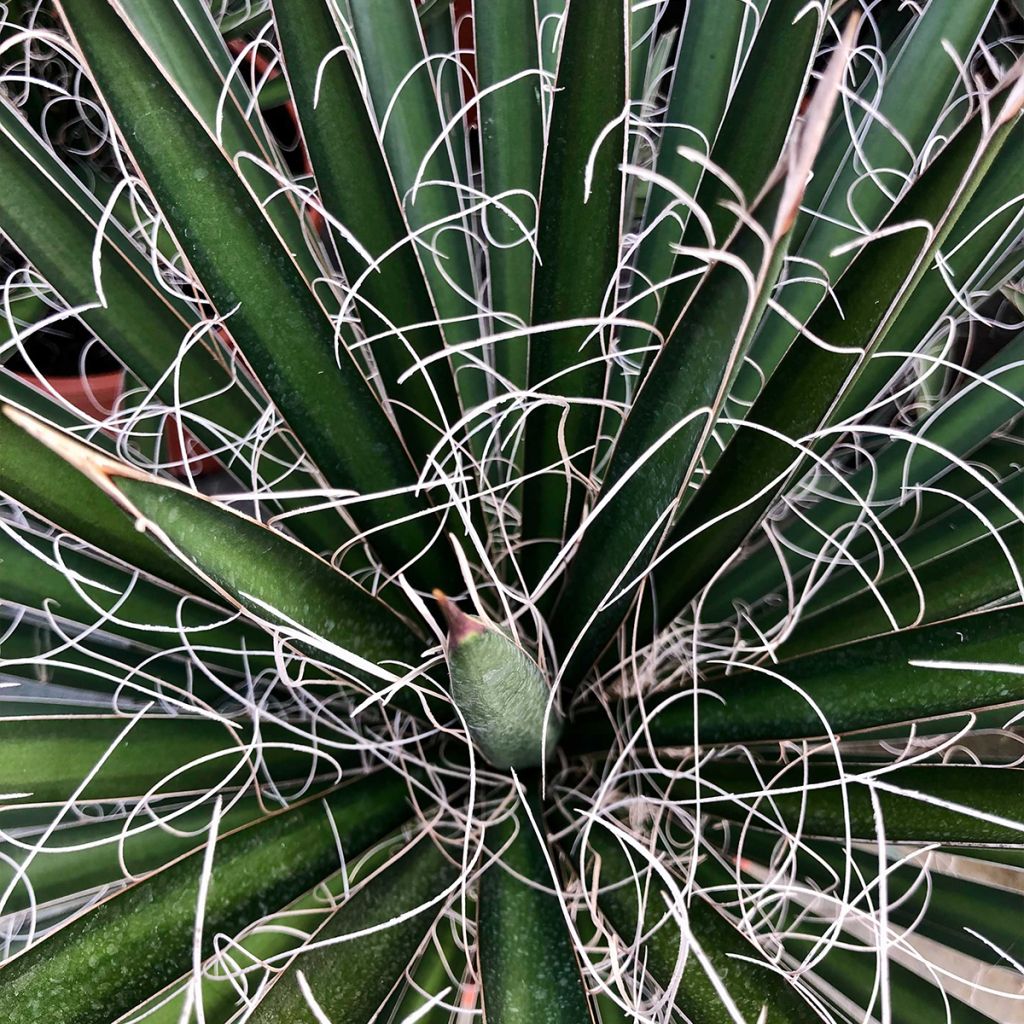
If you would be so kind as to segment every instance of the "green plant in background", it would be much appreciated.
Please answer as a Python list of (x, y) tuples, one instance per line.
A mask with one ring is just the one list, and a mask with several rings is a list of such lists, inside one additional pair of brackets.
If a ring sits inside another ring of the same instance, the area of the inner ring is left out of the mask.
[[(473, 5), (386, 0), (286, 0), (238, 5), (187, 0), (61, 0), (0, 5), (0, 227), (6, 239), (0, 375), (0, 869), (0, 1018), (24, 1024), (430, 1021), (599, 1022), (1012, 1021), (1021, 1013), (1020, 887), (1024, 862), (1019, 716), (1024, 700), (1021, 266), (1024, 262), (1024, 24), (1015, 5), (987, 0), (689, 0), (477, 0)], [(79, 412), (33, 362), (33, 336), (72, 324), (126, 367), (115, 409)], [(179, 454), (192, 436), (224, 470), (202, 477)]]

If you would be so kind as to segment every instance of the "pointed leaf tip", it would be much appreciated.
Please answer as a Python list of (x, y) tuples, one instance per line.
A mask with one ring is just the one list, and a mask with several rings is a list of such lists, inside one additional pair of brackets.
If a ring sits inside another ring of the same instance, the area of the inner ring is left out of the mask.
[(790, 151), (786, 182), (775, 225), (775, 238), (782, 238), (794, 227), (808, 181), (832, 118), (832, 114), (841, 91), (844, 76), (854, 50), (861, 12), (855, 11), (849, 18), (838, 44), (818, 83), (805, 116)]
[(127, 464), (114, 459), (86, 445), (42, 419), (15, 407), (3, 404), (1, 412), (17, 426), (80, 471), (119, 504), (124, 505), (125, 499), (113, 482), (117, 476), (148, 479), (148, 475)]
[(456, 648), (473, 636), (487, 632), (488, 627), (480, 620), (466, 614), (439, 589), (435, 588), (431, 593), (438, 603), (448, 626), (448, 646), (449, 650)]

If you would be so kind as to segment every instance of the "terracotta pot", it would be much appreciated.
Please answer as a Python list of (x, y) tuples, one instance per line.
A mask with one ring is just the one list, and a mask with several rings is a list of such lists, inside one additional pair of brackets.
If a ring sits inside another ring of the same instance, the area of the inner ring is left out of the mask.
[[(63, 399), (89, 417), (102, 418), (113, 412), (123, 391), (125, 375), (123, 369), (108, 372), (69, 376), (48, 376), (46, 381)], [(210, 454), (189, 432), (185, 431), (185, 444), (191, 475), (195, 477), (216, 472), (221, 469), (219, 460)], [(177, 424), (170, 420), (164, 428), (165, 457), (172, 462), (184, 462)], [(18, 374), (28, 384), (46, 393), (34, 375)], [(181, 467), (170, 470), (174, 475), (180, 477), (186, 476), (185, 468)]]
[[(84, 377), (80, 375), (47, 377), (47, 381), (60, 396), (89, 417), (99, 417), (108, 415), (112, 412), (123, 389), (124, 377), (124, 370), (115, 370), (110, 372), (90, 374)], [(21, 378), (34, 387), (39, 387), (37, 378), (27, 374), (18, 374)]]
[[(454, 0), (454, 15), (457, 28), (457, 42), (464, 68), (463, 77), (463, 93), (467, 103), (475, 94), (476, 73), (475, 44), (472, 20), (473, 0)], [(476, 127), (478, 120), (478, 107), (474, 106), (469, 109), (467, 119), (470, 127)]]
[(183, 479), (189, 476), (198, 477), (219, 472), (222, 468), (219, 459), (213, 455), (188, 431), (183, 431), (186, 454), (183, 455), (177, 422), (168, 421), (165, 427), (164, 436), (167, 460), (177, 463), (183, 463), (187, 460), (189, 472), (187, 474), (184, 465), (170, 469), (173, 475)]

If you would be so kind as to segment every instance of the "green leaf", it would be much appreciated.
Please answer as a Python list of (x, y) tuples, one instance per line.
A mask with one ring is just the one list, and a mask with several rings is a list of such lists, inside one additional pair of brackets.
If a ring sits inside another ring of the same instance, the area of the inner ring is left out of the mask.
[(60, 528), (155, 577), (187, 590), (195, 584), (195, 580), (120, 513), (105, 494), (52, 450), (15, 424), (0, 406), (0, 491)]
[(1024, 203), (1024, 125), (1018, 124), (1010, 133), (1004, 145), (942, 246), (944, 266), (932, 265), (911, 294), (892, 327), (854, 383), (830, 417), (834, 424), (859, 413), (884, 389), (904, 362), (898, 353), (909, 349), (929, 335), (946, 314), (960, 315), (962, 299), (951, 294), (951, 285), (962, 293), (973, 288), (992, 291), (1021, 263), (1021, 254), (1010, 251), (1009, 266), (1005, 257), (988, 270), (994, 256), (1003, 256), (1009, 243), (1019, 232)]
[[(390, 423), (355, 362), (248, 189), (206, 128), (181, 102), (175, 90), (114, 10), (102, 0), (88, 0), (61, 8), (71, 32), (132, 153), (194, 271), (220, 312), (228, 317), (231, 335), (316, 465), (333, 486), (369, 495), (416, 483), (412, 468)], [(408, 571), (429, 587), (445, 574), (443, 555), (430, 545), (434, 530), (422, 500), (405, 493), (358, 504), (352, 514), (365, 526), (375, 527), (375, 549), (395, 568), (411, 561)], [(401, 525), (388, 526), (403, 516), (413, 516)]]
[[(352, 30), (361, 60), (360, 66), (378, 124), (391, 175), (409, 223), (416, 235), (416, 250), (426, 274), (442, 329), (448, 344), (475, 341), (479, 336), (477, 307), (466, 297), (474, 292), (474, 275), (465, 233), (466, 223), (448, 136), (438, 143), (444, 127), (432, 76), (434, 69), (425, 65), (425, 41), (411, 0), (349, 0)], [(467, 358), (459, 357), (457, 384), (466, 410), (486, 399), (486, 375)]]
[(685, 311), (680, 327), (654, 360), (620, 430), (598, 499), (603, 504), (585, 519), (580, 545), (573, 555), (567, 584), (551, 625), (562, 661), (560, 684), (571, 694), (618, 629), (649, 567), (677, 499), (692, 474), (698, 452), (709, 435), (782, 265), (788, 224), (781, 223), (782, 180), (751, 214), (756, 226), (740, 228), (726, 248), (729, 255), (714, 264)]
[[(680, 194), (695, 195), (704, 173), (704, 165), (680, 153), (680, 146), (710, 154), (729, 103), (738, 56), (745, 55), (742, 43), (754, 35), (753, 12), (744, 0), (725, 0), (717, 3), (688, 5), (682, 29), (665, 115), (665, 124), (654, 167), (656, 173), (674, 184)], [(644, 216), (645, 235), (638, 242), (630, 317), (654, 324), (664, 287), (645, 297), (639, 294), (670, 279), (677, 254), (672, 247), (680, 243), (690, 211), (684, 206), (673, 206), (673, 192), (656, 184), (649, 191)], [(742, 79), (735, 85), (740, 106), (751, 114), (753, 123), (760, 122), (760, 110), (750, 106), (766, 102), (768, 94)], [(624, 328), (620, 347), (627, 352), (650, 342), (650, 332), (635, 328)], [(754, 58), (754, 68), (764, 59), (759, 49)], [(759, 15), (767, 6), (766, 0), (760, 0)], [(773, 34), (771, 41), (777, 44), (779, 37)], [(796, 71), (798, 60), (791, 67)]]
[(275, 76), (265, 79), (259, 89), (257, 100), (261, 111), (265, 112), (279, 108), (293, 101), (287, 78), (282, 73)]
[[(627, 95), (628, 20), (625, 0), (594, 4), (570, 0), (565, 20), (556, 89), (544, 163), (538, 242), (540, 261), (534, 283), (534, 323), (544, 325), (576, 318), (596, 318), (615, 301), (607, 292), (615, 271), (622, 223), (625, 134), (621, 120)], [(524, 444), (526, 474), (523, 495), (523, 538), (551, 541), (555, 544), (533, 544), (522, 552), (527, 584), (535, 585), (560, 545), (564, 522), (575, 524), (582, 508), (583, 491), (578, 481), (568, 485), (562, 468), (561, 439), (579, 471), (589, 474), (600, 416), (598, 405), (573, 403), (563, 427), (563, 406), (544, 405), (530, 414)], [(602, 394), (606, 370), (601, 340), (593, 327), (553, 329), (530, 340), (529, 384), (546, 394), (593, 401)]]
[[(778, 665), (736, 673), (718, 681), (701, 683), (699, 694), (683, 693), (660, 699), (647, 709), (646, 729), (653, 747), (777, 740), (838, 734), (899, 722), (906, 722), (1024, 700), (1024, 678), (1010, 668), (1018, 654), (1018, 637), (1024, 627), (1024, 606), (1017, 605), (962, 617), (926, 627), (906, 630), (782, 662)], [(604, 713), (594, 712), (576, 719), (568, 734), (569, 749), (599, 749), (613, 739)]]
[(286, 70), (324, 207), (346, 228), (336, 244), (347, 281), (354, 285), (357, 297), (353, 312), (362, 319), (369, 337), (379, 336), (371, 347), (388, 398), (404, 438), (418, 464), (423, 464), (440, 435), (430, 424), (455, 423), (461, 414), (449, 362), (434, 363), (428, 372), (416, 371), (404, 385), (398, 381), (418, 358), (426, 358), (445, 346), (415, 249), (408, 241), (409, 229), (379, 140), (348, 55), (340, 52), (341, 36), (330, 11), (321, 0), (299, 0), (275, 5), (275, 19), (286, 64)]
[(99, 624), (105, 632), (125, 637), (149, 649), (182, 650), (185, 638), (214, 662), (241, 671), (248, 665), (254, 672), (273, 665), (268, 638), (262, 631), (237, 620), (237, 616), (204, 600), (161, 585), (82, 552), (73, 545), (0, 521), (0, 589), (5, 601), (31, 609), (44, 609), (47, 613), (85, 625)]
[(562, 40), (562, 28), (568, 0), (537, 0), (538, 34), (542, 67), (551, 78), (552, 84), (557, 70)]
[(457, 870), (425, 833), (414, 845), (365, 882), (315, 935), (316, 941), (342, 940), (296, 956), (249, 1019), (252, 1024), (319, 1024), (296, 976), (301, 971), (322, 1013), (334, 1024), (364, 1024), (373, 1017), (413, 960), (441, 907), (434, 901), (457, 879)]
[(18, 350), (14, 345), (7, 345), (15, 336), (24, 334), (24, 329), (47, 316), (52, 310), (43, 297), (32, 294), (28, 294), (18, 298), (7, 298), (0, 310), (0, 367)]
[[(466, 954), (459, 946), (455, 932), (461, 924), (449, 917), (439, 921), (434, 938), (423, 952), (404, 992), (392, 998), (397, 1007), (392, 1020), (406, 1021), (416, 1013), (415, 1024), (450, 1024), (451, 1018), (450, 1006), (459, 1002), (460, 990), (453, 982), (459, 981), (465, 969)], [(428, 1003), (433, 1003), (430, 1010), (423, 1009)]]
[[(888, 920), (982, 961), (1009, 966), (991, 946), (971, 934), (969, 929), (992, 941), (1000, 949), (1018, 957), (1024, 942), (1019, 926), (1020, 914), (1024, 907), (1024, 895), (944, 873), (938, 859), (923, 851), (910, 859), (890, 853), (884, 870)], [(856, 849), (848, 851), (840, 844), (810, 841), (794, 852), (797, 861), (795, 869), (801, 879), (807, 879), (838, 897), (848, 872), (855, 890), (844, 902), (857, 900), (862, 911), (869, 911), (868, 900), (879, 901), (879, 856)], [(743, 840), (743, 856), (768, 864), (777, 837), (751, 830)], [(860, 897), (861, 891), (868, 893), (868, 898)]]
[[(904, 528), (904, 521), (912, 527), (916, 518), (915, 503), (901, 498), (918, 498), (920, 488), (927, 499), (929, 484), (954, 494), (974, 494), (985, 477), (958, 470), (957, 459), (967, 459), (1018, 415), (1022, 407), (1019, 395), (1024, 384), (1024, 335), (1010, 342), (930, 414), (922, 416), (907, 433), (879, 449), (865, 465), (839, 480), (827, 475), (820, 500), (780, 527), (781, 541), (789, 554), (786, 571), (794, 576), (823, 549), (825, 537), (843, 538), (850, 558), (862, 564), (874, 554), (873, 545), (857, 544), (857, 531), (851, 537), (850, 528), (865, 517), (867, 506), (893, 536)], [(710, 589), (704, 608), (705, 619), (722, 618), (732, 613), (731, 603), (755, 600), (785, 587), (786, 581), (777, 553), (765, 547), (754, 550), (738, 566), (724, 573)], [(1007, 479), (1006, 454), (1001, 455), (996, 479)], [(937, 506), (933, 498), (929, 506), (943, 512), (959, 505)], [(869, 424), (861, 429), (869, 442), (874, 431)], [(807, 552), (806, 558), (797, 558), (796, 552)], [(1013, 449), (1011, 464), (1020, 454)]]
[(562, 731), (562, 715), (552, 700), (550, 689), (535, 661), (519, 644), (495, 627), (464, 613), (440, 592), (434, 591), (449, 627), (445, 654), (450, 672), (452, 696), (478, 749), (491, 764), (501, 769), (530, 767), (541, 764), (553, 755)]
[[(206, 840), (212, 812), (212, 804), (178, 810), (160, 810), (155, 814), (138, 814), (133, 818), (113, 817), (89, 824), (70, 823), (46, 835), (19, 836), (16, 841), (7, 837), (0, 847), (0, 913), (12, 913), (131, 877), (137, 877), (157, 869), (201, 846)], [(253, 821), (265, 813), (256, 797), (243, 797), (221, 817), (221, 831), (231, 831)], [(66, 740), (72, 747), (77, 739)]]
[[(228, 390), (229, 376), (204, 346), (193, 346), (181, 363), (177, 383), (165, 380), (167, 367), (174, 364), (182, 339), (197, 320), (185, 305), (161, 290), (149, 265), (117, 222), (109, 219), (97, 246), (97, 236), (103, 209), (77, 179), (5, 101), (0, 102), (0, 172), (5, 184), (0, 203), (5, 234), (71, 307), (78, 309), (82, 321), (149, 387), (157, 388), (164, 401), (192, 403), (223, 389), (224, 394), (199, 407), (227, 429), (237, 429), (243, 436), (251, 429), (256, 414), (250, 402), (237, 390)], [(147, 324), (145, 343), (138, 337), (136, 325)], [(98, 249), (100, 278), (95, 277), (93, 257)]]
[[(272, 965), (267, 972), (303, 944), (305, 934), (315, 932), (336, 906), (346, 899), (352, 887), (379, 868), (405, 838), (401, 832), (386, 838), (354, 860), (347, 860), (342, 868), (275, 913), (245, 927), (230, 948), (214, 953), (204, 966), (201, 982), (203, 1024), (225, 1024), (238, 1014), (240, 998), (231, 964), (239, 954), (251, 959), (252, 964), (263, 963)], [(192, 974), (187, 974), (118, 1020), (118, 1024), (182, 1024), (182, 1014), (192, 1007), (191, 1015), (184, 1018), (191, 1024), (199, 1018), (192, 999)], [(247, 993), (253, 993), (259, 983), (250, 972), (247, 977)]]
[[(747, 203), (760, 193), (777, 164), (803, 98), (822, 30), (821, 12), (796, 0), (772, 0), (763, 16), (711, 151), (711, 163), (730, 177)], [(707, 216), (712, 234), (710, 242), (700, 221), (691, 217), (682, 236), (683, 249), (719, 244), (731, 234), (737, 218), (732, 209), (738, 199), (730, 187), (715, 173), (703, 172), (694, 199)], [(656, 323), (663, 337), (671, 336), (697, 282), (695, 276), (681, 276), (700, 267), (699, 259), (691, 255), (679, 255), (671, 266), (670, 275), (675, 278), (665, 289)], [(683, 157), (672, 161), (672, 169), (683, 170)], [(681, 143), (693, 148), (702, 148), (692, 137)], [(684, 177), (684, 189), (693, 179)], [(678, 239), (666, 239), (662, 244), (670, 244)], [(659, 282), (670, 276), (663, 271)]]
[(89, 716), (0, 718), (0, 791), (20, 804), (60, 803), (75, 795), (76, 802), (142, 796), (158, 785), (160, 794), (189, 792), (219, 785), (238, 786), (268, 775), (279, 784), (317, 772), (337, 775), (339, 763), (347, 765), (354, 759), (343, 753), (334, 753), (331, 760), (281, 745), (303, 744), (294, 732), (270, 725), (260, 730), (259, 741), (252, 727), (226, 721), (182, 716), (162, 716), (151, 710), (132, 718), (105, 713)]
[[(294, 194), (281, 188), (281, 181), (291, 180), (279, 148), (263, 126), (246, 83), (245, 65), (232, 71), (236, 58), (230, 53), (210, 15), (209, 6), (200, 0), (177, 0), (173, 3), (155, 3), (150, 0), (122, 0), (119, 6), (124, 18), (189, 106), (216, 137), (226, 155), (234, 162), (239, 174), (248, 183), (308, 282), (313, 283), (325, 273), (322, 249), (312, 232), (303, 232), (303, 216)], [(274, 169), (274, 174), (262, 166), (261, 162)]]
[(654, 42), (658, 35), (656, 24), (659, 12), (655, 5), (634, 2), (630, 12), (630, 29), (629, 76), (630, 80), (629, 97), (631, 103), (639, 103), (643, 101), (649, 66)]
[[(901, 229), (877, 238), (864, 248), (836, 286), (836, 303), (822, 306), (812, 319), (807, 333), (796, 340), (739, 429), (684, 512), (669, 541), (677, 545), (656, 573), (661, 621), (669, 621), (705, 585), (776, 500), (805, 458), (793, 446), (816, 432), (891, 325), (904, 297), (925, 271), (932, 256), (988, 168), (1017, 117), (1024, 92), (1015, 88), (989, 131), (976, 116), (945, 148), (895, 208), (890, 222)], [(830, 347), (826, 350), (811, 338), (823, 338)]]
[[(466, 100), (467, 82), (473, 82), (472, 65), (473, 57), (471, 45), (467, 54), (464, 35), (460, 35), (467, 11), (457, 9), (452, 1), (438, 11), (431, 11), (431, 16), (425, 18), (423, 7), (418, 8), (425, 49), (430, 59), (443, 123), (448, 129), (449, 145), (456, 180), (460, 182), (472, 181), (468, 150), (467, 126), (476, 114), (472, 111), (462, 116), (458, 115)], [(456, 20), (460, 23), (457, 31)]]
[(685, 491), (696, 468), (698, 455), (709, 439), (782, 267), (789, 235), (819, 143), (837, 97), (854, 38), (849, 30), (825, 71), (800, 133), (793, 142), (785, 171), (781, 167), (702, 280), (673, 332), (648, 370), (618, 436), (598, 499), (600, 507), (585, 520), (582, 539), (573, 559), (563, 601), (557, 606), (552, 629), (562, 662), (561, 682), (571, 693), (613, 637), (648, 569), (681, 493)]
[[(813, 962), (813, 974), (803, 973), (805, 983), (814, 983), (816, 978), (824, 981), (859, 1007), (873, 1008), (873, 1016), (880, 1012), (878, 951), (876, 946), (867, 947), (859, 937), (843, 929), (837, 934), (833, 915), (828, 912), (822, 915), (803, 910), (799, 901), (790, 895), (782, 925), (782, 946), (789, 960)], [(992, 1019), (942, 990), (932, 974), (918, 975), (890, 956), (886, 962), (886, 991), (894, 1024), (915, 1024), (922, 1020), (946, 1021), (950, 1024), (993, 1024)], [(735, 887), (735, 880), (716, 863), (706, 859), (698, 868), (703, 884), (719, 886), (723, 891), (714, 898), (724, 901)], [(814, 939), (829, 939), (827, 954), (822, 958), (823, 947), (816, 945)], [(825, 991), (826, 998), (832, 997), (832, 992)]]
[[(598, 871), (583, 871), (588, 881), (596, 874), (600, 887), (597, 892), (599, 907), (626, 945), (643, 936), (647, 968), (663, 987), (672, 983), (684, 940), (691, 945), (675, 996), (676, 1007), (694, 1024), (733, 1024), (734, 1020), (692, 947), (696, 941), (716, 977), (747, 1021), (774, 1024), (803, 1024), (810, 1019), (810, 1008), (788, 982), (772, 970), (763, 955), (711, 904), (699, 895), (682, 906), (678, 885), (673, 893), (661, 873), (650, 869), (648, 860), (609, 831), (597, 825), (588, 832), (588, 844), (594, 861), (600, 860)], [(680, 918), (685, 922), (685, 934), (680, 936)]]
[[(269, 909), (281, 907), (330, 873), (338, 865), (339, 847), (346, 857), (358, 852), (399, 824), (408, 812), (404, 799), (404, 781), (393, 774), (379, 778), (374, 776), (339, 790), (324, 803), (314, 800), (227, 835), (218, 835), (208, 877), (204, 868), (205, 851), (196, 852), (99, 905), (9, 962), (0, 976), (0, 1009), (9, 1019), (30, 1024), (105, 1024), (183, 973), (192, 963), (198, 901), (203, 892), (200, 956), (210, 955), (217, 932), (233, 934)], [(204, 893), (200, 883), (205, 876), (208, 882)]]
[(1019, 472), (1006, 481), (1002, 490), (981, 492), (899, 544), (900, 558), (888, 553), (889, 564), (876, 566), (876, 559), (865, 559), (833, 576), (812, 596), (796, 626), (774, 653), (781, 659), (905, 627), (932, 622), (973, 611), (1003, 598), (1024, 599), (1024, 492), (1024, 478)]
[(352, 656), (359, 675), (385, 662), (418, 663), (420, 646), (414, 627), (381, 601), (296, 542), (249, 517), (176, 484), (153, 477), (83, 448), (36, 424), (36, 434), (121, 505), (136, 523), (205, 583), (251, 615), (293, 630), (298, 643), (343, 665)]
[(501, 858), (483, 874), (479, 898), (479, 954), (485, 1017), (489, 1024), (529, 1021), (538, 1024), (591, 1024), (592, 1019), (580, 974), (580, 968), (558, 897), (550, 889), (561, 887), (561, 880), (552, 877), (553, 862), (542, 848), (533, 827), (543, 828), (541, 803), (536, 797), (523, 797), (529, 804), (489, 830), (488, 843)]
[[(1020, 470), (1011, 470), (1006, 477), (972, 494), (971, 490), (986, 478), (959, 471), (955, 480), (945, 476), (937, 492), (925, 492), (919, 506), (913, 499), (883, 519), (886, 537), (867, 529), (841, 541), (835, 572), (818, 581), (808, 572), (794, 573), (800, 615), (781, 630), (791, 606), (772, 595), (740, 613), (739, 625), (754, 646), (762, 645), (768, 632), (777, 635), (781, 643), (774, 647), (774, 656), (784, 658), (909, 626), (923, 624), (966, 613), (1021, 592), (1022, 565), (1020, 555), (1024, 515)], [(751, 574), (767, 559), (751, 559)], [(902, 523), (909, 522), (912, 532), (901, 532)], [(719, 597), (726, 592), (723, 579)]]
[(635, 1018), (627, 1014), (625, 1010), (604, 993), (598, 993), (594, 998), (597, 1008), (598, 1014), (597, 1018), (600, 1024), (631, 1024)]
[[(22, 615), (19, 608), (16, 624), (0, 616), (0, 672), (33, 685), (50, 684), (109, 697), (119, 692), (128, 697), (166, 700), (170, 705), (193, 711), (197, 701), (208, 707), (217, 707), (232, 693), (213, 682), (189, 660), (163, 652), (156, 652), (98, 632), (74, 636), (73, 643), (39, 623), (39, 616)], [(230, 670), (225, 675), (229, 687), (241, 684), (242, 675)]]
[(223, 14), (217, 21), (218, 30), (224, 35), (231, 37), (259, 32), (270, 19), (270, 0), (243, 0), (242, 9)]
[[(807, 192), (807, 211), (795, 231), (801, 240), (827, 233), (824, 215), (835, 216), (848, 225), (832, 244), (837, 245), (850, 238), (851, 213), (847, 204), (853, 197), (857, 213), (868, 230), (880, 223), (893, 199), (884, 192), (898, 193), (907, 175), (912, 173), (950, 105), (963, 90), (962, 67), (967, 64), (994, 7), (993, 0), (942, 0), (925, 8), (904, 28), (896, 19), (899, 13), (881, 15), (895, 19), (891, 26), (881, 25), (882, 41), (891, 40), (884, 53), (885, 67), (881, 90), (876, 74), (866, 76), (858, 91), (858, 103), (850, 103), (826, 141), (819, 164), (819, 173)], [(827, 254), (829, 248), (821, 238), (807, 247)], [(866, 166), (878, 175), (873, 179), (864, 176)], [(922, 75), (921, 67), (928, 66), (930, 74)], [(872, 26), (865, 20), (865, 32)]]
[(452, 0), (423, 0), (419, 4), (417, 13), (422, 23), (426, 23), (447, 13), (450, 9), (452, 4)]
[[(833, 285), (855, 258), (856, 250), (841, 247), (878, 228), (894, 205), (905, 179), (934, 134), (935, 127), (960, 81), (961, 72), (994, 5), (993, 0), (936, 0), (920, 16), (896, 60), (889, 66), (880, 98), (874, 95), (877, 83), (871, 82), (869, 101), (877, 116), (866, 114), (855, 106), (854, 121), (871, 120), (866, 126), (860, 122), (856, 146), (851, 142), (849, 126), (833, 133), (822, 154), (806, 203), (814, 211), (796, 254), (811, 263), (810, 277), (824, 273)], [(766, 377), (772, 373), (799, 332), (791, 321), (771, 312), (753, 346), (752, 358)], [(822, 285), (795, 280), (780, 291), (780, 301), (797, 323), (805, 322), (824, 297)], [(839, 153), (843, 153), (838, 174), (831, 178)], [(798, 269), (799, 276), (809, 276), (806, 264)], [(874, 170), (875, 175), (865, 175), (865, 166)]]
[[(947, 993), (928, 976), (923, 977), (899, 963), (890, 962), (887, 966), (887, 991), (892, 1021), (896, 1024), (914, 1024), (921, 1020), (939, 1020), (954, 1024), (997, 1024), (996, 1019)], [(814, 974), (858, 1005), (867, 1006), (874, 1002), (878, 1007), (878, 954), (875, 946), (867, 946), (859, 939), (843, 933), (842, 938), (847, 945), (832, 949), (826, 957), (815, 965)], [(805, 956), (812, 951), (812, 942), (794, 937), (785, 943), (786, 952), (795, 957)], [(828, 924), (800, 928), (800, 932), (823, 933)]]
[[(874, 789), (879, 802), (887, 842), (914, 842), (991, 845), (1020, 845), (1024, 831), (1020, 801), (1021, 769), (956, 765), (886, 766), (877, 772), (846, 772), (838, 778), (835, 766), (798, 761), (783, 769), (777, 765), (760, 765), (761, 781), (749, 765), (716, 763), (702, 768), (701, 808), (704, 814), (742, 822), (752, 819), (760, 828), (780, 821), (787, 832), (815, 836), (875, 841), (879, 831), (869, 790)], [(694, 799), (694, 787), (690, 780), (673, 785), (672, 797), (690, 804)]]
[[(113, 217), (99, 230), (104, 209), (6, 102), (0, 99), (0, 175), (5, 184), (0, 194), (0, 212), (5, 234), (105, 345), (169, 408), (186, 409), (185, 424), (211, 451), (224, 455), (230, 469), (243, 476), (256, 459), (248, 444), (233, 446), (228, 459), (225, 437), (259, 438), (263, 432), (259, 425), (263, 413), (241, 387), (233, 384), (220, 356), (203, 343), (191, 344), (183, 355), (180, 349), (188, 334), (199, 323), (196, 312), (162, 288), (148, 261)], [(327, 517), (302, 516), (292, 522), (297, 534), (314, 547), (333, 549), (345, 536), (344, 522), (334, 514)], [(271, 439), (266, 454), (273, 460), (292, 466), (296, 454), (286, 445)], [(95, 278), (94, 256), (98, 257), (99, 279)], [(4, 395), (11, 398), (10, 385), (4, 384)], [(276, 476), (280, 470), (273, 464), (270, 472)], [(20, 405), (33, 407), (15, 396)]]
[[(480, 105), (479, 110), (484, 191), (496, 202), (484, 212), (488, 233), (495, 240), (488, 250), (488, 270), (495, 331), (499, 332), (529, 325), (531, 316), (534, 256), (529, 233), (536, 225), (543, 147), (540, 64), (535, 3), (531, 0), (514, 0), (504, 3), (480, 3), (474, 9), (474, 28)], [(516, 388), (526, 388), (529, 344), (526, 337), (497, 342), (494, 354), (496, 370)]]

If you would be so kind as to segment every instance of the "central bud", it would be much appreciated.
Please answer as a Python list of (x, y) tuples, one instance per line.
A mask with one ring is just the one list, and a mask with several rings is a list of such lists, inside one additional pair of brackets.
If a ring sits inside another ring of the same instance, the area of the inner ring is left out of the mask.
[(436, 589), (434, 595), (441, 607), (449, 627), (446, 651), (453, 697), (464, 718), (476, 746), (485, 759), (497, 768), (525, 768), (539, 765), (553, 753), (562, 732), (562, 719), (556, 707), (548, 708), (551, 698), (550, 688), (534, 659), (519, 645), (501, 631), (477, 618), (465, 614)]

